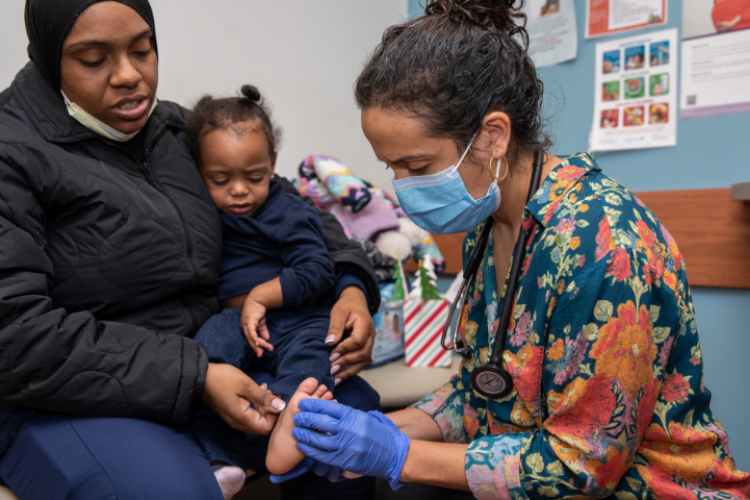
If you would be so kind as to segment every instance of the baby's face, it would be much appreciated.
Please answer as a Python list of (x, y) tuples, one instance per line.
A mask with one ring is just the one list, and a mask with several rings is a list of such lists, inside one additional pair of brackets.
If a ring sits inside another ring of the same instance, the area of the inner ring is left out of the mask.
[(201, 143), (201, 173), (217, 209), (224, 213), (247, 216), (257, 211), (265, 202), (268, 196), (270, 182), (274, 174), (275, 158), (269, 151), (267, 139), (262, 132), (246, 128), (238, 131), (231, 129), (217, 129), (205, 135)]

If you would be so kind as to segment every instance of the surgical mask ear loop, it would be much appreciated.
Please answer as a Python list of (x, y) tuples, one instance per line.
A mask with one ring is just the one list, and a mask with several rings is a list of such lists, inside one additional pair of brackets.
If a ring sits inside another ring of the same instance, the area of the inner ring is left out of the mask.
[[(488, 168), (490, 173), (495, 180), (500, 184), (508, 177), (509, 171), (509, 164), (506, 163), (507, 166), (505, 175), (502, 178), (498, 177), (492, 169), (492, 164), (494, 160), (494, 154), (493, 152)], [(497, 170), (499, 175), (502, 163), (502, 157), (498, 161), (498, 166)]]
[(465, 158), (469, 152), (479, 132), (478, 132), (476, 133), (475, 133), (466, 149), (465, 150), (459, 161), (456, 165), (456, 171), (458, 168), (463, 162)]

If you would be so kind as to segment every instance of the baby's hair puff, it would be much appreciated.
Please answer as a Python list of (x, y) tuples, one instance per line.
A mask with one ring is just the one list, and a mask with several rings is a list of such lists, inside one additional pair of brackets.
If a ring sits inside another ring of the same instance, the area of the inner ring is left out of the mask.
[(238, 134), (254, 131), (260, 132), (266, 137), (270, 154), (273, 158), (279, 150), (281, 138), (281, 129), (272, 122), (270, 110), (256, 87), (251, 85), (243, 85), (240, 91), (240, 96), (228, 98), (215, 98), (210, 95), (204, 95), (195, 105), (187, 120), (186, 127), (187, 142), (190, 152), (200, 166), (201, 159), (201, 141), (204, 136), (215, 130), (230, 130)]

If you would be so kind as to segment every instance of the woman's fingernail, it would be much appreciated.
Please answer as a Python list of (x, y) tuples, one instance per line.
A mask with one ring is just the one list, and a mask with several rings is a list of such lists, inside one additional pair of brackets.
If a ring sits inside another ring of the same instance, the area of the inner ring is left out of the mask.
[(332, 367), (331, 371), (331, 375), (334, 375), (339, 372), (341, 368), (340, 365), (336, 365)]
[(274, 409), (278, 411), (282, 411), (286, 407), (286, 403), (283, 400), (279, 399), (276, 399), (272, 400), (271, 405)]
[(342, 382), (342, 379), (340, 378), (336, 378), (335, 381), (334, 385), (337, 386)]
[(325, 341), (325, 344), (331, 344), (335, 341), (336, 337), (334, 334), (332, 334), (328, 336)]
[(261, 384), (260, 388), (264, 390), (264, 391), (267, 390), (267, 385), (268, 384), (265, 383)]
[(331, 363), (335, 362), (337, 360), (341, 357), (341, 354), (338, 352), (331, 354), (330, 359)]

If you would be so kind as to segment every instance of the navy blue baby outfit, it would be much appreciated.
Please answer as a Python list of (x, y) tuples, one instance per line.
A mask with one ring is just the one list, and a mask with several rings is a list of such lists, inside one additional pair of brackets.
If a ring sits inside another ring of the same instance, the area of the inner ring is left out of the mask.
[[(230, 364), (246, 372), (251, 369), (260, 369), (275, 375), (276, 381), (268, 387), (274, 394), (288, 402), (303, 379), (313, 377), (331, 389), (335, 380), (330, 372), (330, 348), (325, 345), (334, 293), (335, 270), (323, 241), (322, 225), (314, 209), (295, 197), (284, 193), (279, 179), (270, 182), (268, 199), (260, 209), (249, 216), (221, 215), (223, 234), (222, 270), (218, 291), (219, 300), (246, 294), (261, 284), (279, 277), (283, 296), (283, 307), (266, 311), (266, 320), (274, 350), (264, 352), (260, 359), (251, 349), (240, 327), (241, 312), (236, 309), (227, 309), (209, 319), (195, 336), (208, 352), (210, 362)], [(191, 428), (211, 460), (220, 460), (242, 467), (245, 448), (241, 435), (222, 423), (208, 411), (200, 411)]]

